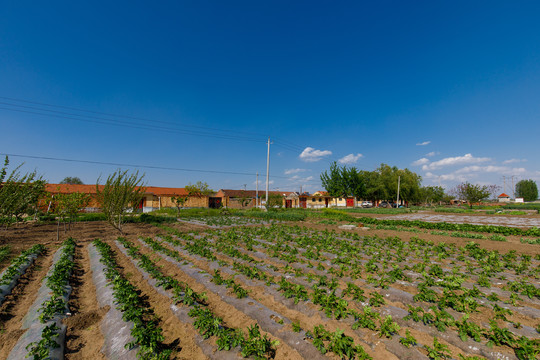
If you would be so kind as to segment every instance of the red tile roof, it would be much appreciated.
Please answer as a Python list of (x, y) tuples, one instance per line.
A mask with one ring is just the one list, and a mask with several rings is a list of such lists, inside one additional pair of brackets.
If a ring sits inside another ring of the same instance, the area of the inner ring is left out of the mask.
[[(46, 191), (53, 193), (71, 193), (78, 192), (90, 194), (96, 194), (96, 185), (88, 185), (66, 184), (46, 184)], [(158, 196), (171, 196), (178, 195), (185, 196), (189, 193), (183, 188), (171, 188), (159, 187), (148, 186), (146, 189), (145, 194), (152, 194)], [(99, 185), (100, 189), (103, 188), (103, 185)]]
[[(250, 197), (255, 198), (256, 194), (256, 190), (242, 190), (224, 189), (220, 189), (215, 196), (220, 197), (228, 196), (230, 198), (235, 198)], [(288, 191), (269, 191), (269, 194), (278, 194), (283, 196), (287, 196), (293, 193)], [(259, 198), (265, 197), (265, 190), (259, 190)]]
[(502, 194), (498, 196), (498, 198), (509, 197), (510, 197), (510, 196), (504, 193), (502, 193)]

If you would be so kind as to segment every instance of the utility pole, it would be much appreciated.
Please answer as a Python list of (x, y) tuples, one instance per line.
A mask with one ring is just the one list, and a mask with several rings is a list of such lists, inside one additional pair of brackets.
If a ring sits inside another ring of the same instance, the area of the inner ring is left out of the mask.
[(270, 137), (268, 137), (268, 141), (267, 144), (268, 148), (267, 153), (267, 164), (266, 183), (266, 205), (268, 208), (268, 201), (269, 183), (269, 169), (270, 151)]
[(503, 174), (503, 193), (506, 193), (506, 178)]
[(517, 178), (517, 177), (513, 175), (511, 177), (512, 183), (512, 187), (513, 199), (515, 202), (515, 193), (514, 178), (518, 179)]
[(244, 188), (244, 191), (246, 191), (246, 188), (247, 184), (243, 184)]
[(256, 208), (260, 207), (259, 206), (258, 195), (258, 175), (259, 175), (257, 171), (256, 176)]
[(396, 208), (399, 208), (399, 199), (400, 183), (400, 175), (398, 175), (398, 181), (397, 196)]

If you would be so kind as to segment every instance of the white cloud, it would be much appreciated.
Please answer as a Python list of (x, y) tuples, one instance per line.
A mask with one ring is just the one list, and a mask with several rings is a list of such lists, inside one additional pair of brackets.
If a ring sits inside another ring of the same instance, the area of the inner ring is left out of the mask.
[(320, 160), (324, 157), (327, 156), (332, 155), (332, 152), (328, 150), (317, 150), (311, 147), (306, 147), (303, 151), (299, 156), (300, 159), (306, 162), (316, 162)]
[(425, 155), (427, 157), (432, 157), (440, 154), (440, 152), (430, 152)]
[[(259, 187), (259, 191), (261, 191), (261, 186), (265, 186), (266, 182), (266, 180), (260, 180), (258, 181)], [(274, 180), (269, 180), (269, 185), (270, 185), (274, 184)], [(256, 180), (252, 182), (255, 187), (257, 184), (257, 180)]]
[(419, 159), (413, 162), (412, 165), (415, 166), (425, 165), (425, 164), (429, 163), (429, 159), (425, 158), (420, 158), (422, 159)]
[(303, 177), (301, 177), (297, 175), (294, 176), (288, 179), (290, 180), (292, 184), (300, 184), (312, 181), (314, 178), (313, 176)]
[(424, 177), (427, 179), (437, 180), (446, 181), (454, 181), (463, 182), (467, 180), (468, 178), (467, 176), (458, 174), (447, 174), (437, 175), (430, 172), (427, 172)]
[(307, 171), (307, 169), (295, 168), (297, 169), (286, 169), (284, 173), (285, 175), (289, 175), (293, 174)]
[(463, 174), (479, 172), (490, 173), (513, 174), (522, 174), (526, 172), (526, 168), (511, 168), (504, 166), (488, 166), (471, 166), (465, 167), (454, 172), (458, 174)]
[(467, 164), (474, 164), (489, 161), (492, 159), (485, 157), (483, 158), (475, 157), (471, 153), (463, 155), (465, 156), (451, 157), (445, 158), (431, 163), (422, 167), (424, 171), (437, 169), (448, 166)]
[(431, 141), (425, 141), (421, 143), (418, 143), (415, 145), (420, 146), (425, 146), (431, 143)]
[(351, 164), (356, 163), (359, 159), (363, 157), (363, 155), (359, 153), (355, 155), (352, 153), (351, 153), (338, 160), (339, 163), (344, 164)]
[(517, 159), (513, 158), (515, 159), (509, 159), (502, 162), (502, 164), (509, 164), (514, 163), (525, 162), (528, 160), (526, 159)]

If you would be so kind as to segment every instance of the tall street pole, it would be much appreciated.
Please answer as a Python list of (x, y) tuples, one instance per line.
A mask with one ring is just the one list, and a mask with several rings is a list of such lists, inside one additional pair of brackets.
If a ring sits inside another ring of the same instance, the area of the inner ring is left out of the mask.
[(268, 202), (269, 184), (269, 168), (270, 150), (270, 137), (268, 137), (268, 141), (267, 144), (268, 148), (267, 153), (267, 164), (266, 183), (266, 205), (268, 208)]
[(260, 207), (259, 206), (258, 193), (258, 171), (256, 174), (256, 208)]
[(397, 196), (396, 208), (399, 208), (399, 200), (400, 184), (400, 175), (398, 175), (398, 181)]

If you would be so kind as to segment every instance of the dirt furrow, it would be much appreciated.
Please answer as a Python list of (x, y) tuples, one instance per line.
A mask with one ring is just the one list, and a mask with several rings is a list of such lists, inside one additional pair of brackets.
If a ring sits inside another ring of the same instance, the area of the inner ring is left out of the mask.
[[(140, 246), (140, 252), (154, 259), (159, 266), (164, 274), (186, 283), (195, 291), (199, 293), (206, 292), (208, 299), (209, 307), (215, 315), (223, 319), (225, 324), (230, 327), (246, 330), (248, 326), (256, 324), (258, 322), (243, 312), (238, 310), (233, 306), (224, 301), (219, 294), (212, 292), (203, 284), (184, 272), (175, 265), (156, 255), (150, 250), (144, 246)], [(276, 355), (276, 359), (302, 359), (298, 352), (282, 342), (281, 342), (277, 349)], [(271, 339), (276, 339), (272, 334), (268, 334)]]
[[(118, 248), (114, 242), (110, 242), (112, 248), (116, 255), (117, 262), (121, 268), (121, 272), (126, 275), (130, 282), (139, 289), (147, 298), (150, 304), (159, 318), (165, 339), (164, 343), (174, 350), (172, 358), (181, 359), (189, 359), (198, 360), (207, 358), (197, 344), (194, 336), (196, 331), (191, 325), (181, 322), (172, 312), (170, 308), (171, 300), (166, 296), (156, 291), (144, 278), (131, 262)], [(136, 239), (128, 237), (132, 241)]]
[(70, 281), (73, 290), (70, 297), (69, 306), (71, 315), (64, 321), (67, 327), (66, 338), (65, 359), (106, 359), (100, 351), (104, 341), (99, 325), (109, 308), (100, 308), (97, 302), (95, 286), (93, 284), (88, 252), (86, 248), (88, 243), (78, 243), (75, 253), (74, 260), (76, 264)]
[(35, 261), (20, 278), (18, 283), (12, 291), (6, 298), (0, 309), (0, 360), (5, 360), (20, 337), (26, 330), (22, 329), (22, 321), (28, 310), (37, 298), (38, 290), (52, 263), (53, 255), (57, 248), (48, 248), (45, 254), (38, 257)]

